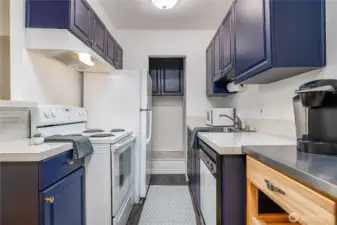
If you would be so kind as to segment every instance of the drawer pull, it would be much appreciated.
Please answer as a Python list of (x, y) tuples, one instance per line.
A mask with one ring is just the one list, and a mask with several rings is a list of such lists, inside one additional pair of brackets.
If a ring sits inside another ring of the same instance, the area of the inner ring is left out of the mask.
[(47, 197), (46, 199), (45, 197), (45, 202), (51, 204), (53, 204), (55, 199), (53, 198), (55, 197)]
[(74, 164), (74, 161), (68, 161), (64, 164), (67, 165), (69, 166)]
[(270, 180), (265, 179), (266, 184), (268, 189), (271, 191), (279, 193), (283, 195), (287, 194), (281, 189), (273, 185), (272, 182), (268, 181)]

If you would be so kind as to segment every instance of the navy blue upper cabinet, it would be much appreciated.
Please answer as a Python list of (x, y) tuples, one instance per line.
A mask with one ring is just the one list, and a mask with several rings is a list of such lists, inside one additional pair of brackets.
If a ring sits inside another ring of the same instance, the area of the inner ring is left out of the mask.
[(235, 83), (266, 84), (325, 66), (326, 62), (325, 55), (325, 0), (294, 0), (290, 1), (278, 0), (238, 0), (234, 3), (235, 11)]
[(214, 48), (214, 78), (218, 75), (220, 74), (221, 70), (221, 51), (221, 30), (219, 29), (216, 33), (213, 40)]
[(72, 32), (85, 43), (89, 45), (90, 45), (91, 22), (92, 12), (89, 5), (88, 4), (85, 0), (72, 0), (71, 2), (72, 6), (71, 7), (70, 22), (69, 27)]
[(115, 64), (116, 69), (122, 69), (123, 67), (123, 50), (116, 42), (115, 58), (116, 59)]
[(93, 13), (92, 28), (92, 39), (91, 37), (92, 44), (92, 48), (100, 55), (104, 58), (105, 58), (106, 50), (106, 30), (105, 26), (101, 20), (99, 19), (97, 15)]
[(67, 29), (83, 42), (91, 48), (98, 54), (116, 68), (121, 70), (123, 66), (123, 50), (121, 47), (107, 30), (105, 25), (95, 13), (86, 0), (26, 0), (26, 28), (33, 28), (62, 29)]
[(235, 52), (234, 51), (235, 47), (234, 26), (234, 14), (232, 10), (232, 8), (231, 7), (220, 27), (220, 69), (221, 73), (216, 75), (215, 76), (215, 81), (219, 80), (227, 75), (226, 79), (229, 80), (234, 80), (234, 57)]
[(47, 189), (40, 193), (40, 205), (42, 208), (42, 223), (40, 224), (47, 225), (85, 225), (85, 205), (84, 203), (85, 199), (85, 195), (84, 168), (82, 168), (75, 172), (66, 178), (53, 185)]
[(107, 45), (106, 54), (106, 60), (111, 64), (115, 66), (116, 55), (115, 53), (116, 47), (116, 43), (114, 39), (110, 33), (108, 32), (106, 32)]

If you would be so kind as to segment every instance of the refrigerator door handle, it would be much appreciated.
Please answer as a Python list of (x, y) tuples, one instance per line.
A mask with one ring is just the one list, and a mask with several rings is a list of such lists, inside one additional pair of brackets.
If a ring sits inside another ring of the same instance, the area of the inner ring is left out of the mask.
[(151, 112), (151, 109), (142, 109), (141, 107), (140, 112)]
[(149, 130), (149, 135), (146, 140), (147, 145), (151, 140), (152, 132), (152, 112), (153, 111), (149, 110), (148, 111), (150, 115), (150, 122), (149, 120), (150, 124), (150, 128), (149, 126), (150, 132)]

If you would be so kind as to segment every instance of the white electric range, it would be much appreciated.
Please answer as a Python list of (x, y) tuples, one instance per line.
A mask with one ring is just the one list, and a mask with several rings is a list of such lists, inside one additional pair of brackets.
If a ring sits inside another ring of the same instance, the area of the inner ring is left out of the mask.
[(46, 105), (38, 105), (34, 123), (33, 132), (37, 133), (41, 133), (45, 136), (58, 135), (81, 135), (89, 137), (94, 149), (94, 153), (85, 158), (86, 184), (86, 225), (125, 225), (135, 202), (134, 189), (134, 170), (135, 136), (131, 130), (117, 129), (106, 131), (99, 129), (86, 129), (87, 116), (84, 108), (66, 106)]
[(131, 130), (113, 130), (109, 132), (97, 129), (90, 129), (83, 132), (82, 135), (88, 136), (92, 143), (95, 152), (90, 156), (86, 158), (85, 164), (86, 168), (86, 186), (87, 215), (86, 225), (125, 225), (131, 212), (133, 206), (135, 202), (134, 172), (135, 136)]

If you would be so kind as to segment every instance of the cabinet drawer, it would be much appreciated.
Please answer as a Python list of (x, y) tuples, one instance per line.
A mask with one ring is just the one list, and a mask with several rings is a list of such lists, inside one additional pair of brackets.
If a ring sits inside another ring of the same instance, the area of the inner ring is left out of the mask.
[(84, 158), (77, 160), (73, 160), (73, 150), (70, 150), (50, 158), (44, 160), (40, 162), (39, 169), (39, 190), (42, 190), (48, 187), (74, 171), (84, 165)]
[(315, 191), (290, 178), (271, 168), (247, 156), (247, 177), (253, 184), (287, 212), (298, 217), (298, 223), (309, 225), (332, 225), (336, 224), (335, 215), (336, 210), (335, 207), (335, 202)]
[(253, 216), (251, 225), (299, 225), (299, 223), (293, 223), (289, 221), (289, 218), (287, 214), (267, 214), (263, 215), (264, 214), (260, 215), (256, 218), (254, 217)]

